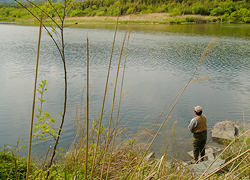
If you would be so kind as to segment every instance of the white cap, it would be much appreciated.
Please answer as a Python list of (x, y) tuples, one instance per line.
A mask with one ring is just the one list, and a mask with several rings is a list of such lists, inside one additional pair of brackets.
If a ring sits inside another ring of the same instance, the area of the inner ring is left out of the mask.
[(197, 106), (193, 108), (195, 112), (200, 113), (202, 111), (202, 107), (201, 106)]

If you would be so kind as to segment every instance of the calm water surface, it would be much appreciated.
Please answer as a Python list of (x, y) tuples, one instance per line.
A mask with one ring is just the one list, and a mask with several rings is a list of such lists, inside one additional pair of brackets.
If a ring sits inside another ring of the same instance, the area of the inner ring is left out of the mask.
[[(146, 123), (151, 124), (155, 121), (167, 103), (176, 92), (185, 85), (194, 71), (201, 56), (209, 42), (214, 38), (218, 38), (216, 45), (206, 56), (202, 62), (194, 78), (209, 76), (209, 80), (192, 83), (186, 90), (171, 114), (171, 118), (162, 132), (171, 131), (173, 122), (177, 121), (175, 134), (178, 147), (183, 148), (192, 136), (186, 128), (190, 120), (194, 116), (192, 108), (196, 105), (202, 106), (207, 117), (209, 130), (217, 122), (228, 119), (234, 121), (243, 119), (242, 111), (245, 110), (245, 120), (250, 121), (250, 25), (199, 24), (195, 25), (135, 25), (132, 30), (128, 49), (126, 69), (123, 89), (126, 93), (123, 98), (121, 107), (120, 118), (126, 113), (120, 127), (131, 121), (129, 125), (131, 132), (135, 132), (147, 115)], [(36, 54), (39, 27), (8, 25), (0, 24), (0, 31), (0, 146), (7, 145), (15, 145), (17, 139), (24, 139), (23, 145), (27, 145), (29, 133), (34, 82)], [(68, 105), (66, 119), (64, 127), (65, 133), (61, 134), (61, 146), (68, 147), (72, 141), (74, 130), (73, 123), (75, 118), (76, 104), (82, 100), (82, 90), (86, 82), (86, 38), (88, 33), (90, 53), (90, 81), (91, 91), (90, 100), (91, 118), (96, 118), (100, 113), (112, 43), (114, 35), (114, 25), (82, 25), (76, 28), (69, 28), (65, 29), (67, 67), (68, 73)], [(38, 80), (39, 84), (45, 78), (48, 82), (47, 90), (44, 96), (45, 100), (44, 110), (49, 112), (59, 123), (60, 113), (63, 109), (63, 95), (64, 89), (63, 68), (58, 51), (49, 37), (43, 32), (41, 47)], [(110, 83), (114, 84), (117, 65), (121, 47), (125, 32), (125, 26), (120, 26), (117, 35), (114, 51), (111, 74)], [(105, 117), (109, 116), (110, 112), (114, 86), (110, 86), (105, 106)], [(162, 151), (163, 138), (160, 134), (152, 148), (160, 156)], [(169, 107), (161, 118), (161, 123), (167, 114)], [(191, 141), (187, 146), (187, 150), (192, 150)], [(166, 139), (171, 142), (171, 136), (169, 132)], [(117, 101), (119, 96), (120, 86), (118, 84)], [(120, 66), (123, 67), (124, 55)]]

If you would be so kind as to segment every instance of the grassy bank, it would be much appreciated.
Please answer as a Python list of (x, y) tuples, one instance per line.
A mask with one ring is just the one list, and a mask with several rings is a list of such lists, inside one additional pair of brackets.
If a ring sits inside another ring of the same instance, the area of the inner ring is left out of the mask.
[[(166, 146), (165, 152), (160, 159), (148, 159), (143, 156), (147, 145), (146, 143), (140, 143), (139, 133), (132, 139), (128, 139), (117, 144), (112, 152), (106, 152), (106, 161), (102, 160), (105, 152), (105, 146), (100, 146), (97, 151), (95, 165), (93, 165), (94, 154), (96, 144), (91, 144), (88, 155), (89, 165), (87, 171), (87, 179), (148, 179), (198, 179), (192, 171), (192, 167), (191, 169), (183, 165), (181, 161), (170, 156), (167, 154), (168, 146)], [(46, 179), (47, 172), (50, 172), (49, 179), (85, 179), (85, 158), (86, 146), (78, 140), (67, 152), (59, 153), (52, 167), (48, 169), (46, 166), (46, 156), (38, 162), (35, 158), (32, 162), (29, 179)], [(238, 137), (230, 142), (226, 142), (230, 144), (228, 144), (220, 155), (220, 156), (227, 161), (219, 168), (210, 173), (204, 172), (203, 176), (199, 177), (201, 179), (250, 179), (250, 157), (250, 145), (249, 130), (244, 136)], [(25, 179), (26, 175), (27, 165), (26, 157), (18, 157), (18, 146), (12, 147), (14, 148), (6, 147), (0, 153), (0, 179)], [(123, 131), (121, 128), (119, 131)]]

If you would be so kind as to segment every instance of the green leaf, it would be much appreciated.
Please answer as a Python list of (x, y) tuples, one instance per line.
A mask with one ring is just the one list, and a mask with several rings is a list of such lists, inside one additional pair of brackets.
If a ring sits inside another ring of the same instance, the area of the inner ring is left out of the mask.
[(47, 112), (45, 112), (43, 116), (45, 119), (50, 118), (50, 114)]
[(52, 118), (49, 120), (53, 123), (55, 123), (55, 119), (53, 118)]

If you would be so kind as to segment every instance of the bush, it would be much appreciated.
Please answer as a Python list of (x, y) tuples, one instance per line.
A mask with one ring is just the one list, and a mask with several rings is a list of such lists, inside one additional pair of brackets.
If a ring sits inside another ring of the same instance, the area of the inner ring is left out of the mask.
[[(152, 6), (152, 5), (148, 6), (147, 5), (147, 10), (153, 12), (155, 11), (153, 7)], [(167, 7), (167, 6), (166, 5), (166, 7)]]
[(134, 7), (131, 5), (131, 3), (127, 4), (125, 6), (121, 7), (120, 13), (121, 15), (125, 15), (127, 11), (130, 7)]
[(95, 16), (97, 12), (96, 11), (92, 11), (91, 14), (91, 16)]
[(147, 6), (144, 4), (140, 4), (136, 6), (135, 10), (136, 12), (140, 12), (144, 10), (147, 10)]
[(208, 9), (207, 11), (204, 6), (204, 5), (200, 3), (197, 3), (193, 5), (192, 9), (192, 13), (194, 14), (209, 15)]
[(165, 11), (165, 9), (163, 8), (157, 8), (156, 12), (159, 13), (164, 13)]
[(172, 16), (181, 15), (181, 11), (179, 9), (175, 8), (174, 8), (170, 14), (170, 16)]
[(225, 14), (220, 17), (221, 18), (223, 22), (227, 22), (230, 16), (228, 15), (230, 14)]
[(84, 15), (84, 11), (80, 10), (72, 10), (71, 12), (70, 10), (69, 17), (80, 17)]
[(107, 12), (108, 15), (111, 16), (117, 16), (118, 14), (118, 9), (109, 9)]
[(146, 14), (153, 13), (153, 11), (148, 9), (147, 10), (143, 10), (139, 13), (142, 14)]
[(131, 7), (127, 10), (126, 15), (127, 15), (131, 14), (133, 9), (133, 7)]
[(215, 22), (219, 20), (217, 18), (213, 18), (212, 21)]
[(90, 8), (86, 8), (83, 12), (83, 16), (90, 16), (92, 11), (92, 9)]
[(192, 7), (191, 6), (187, 6), (181, 9), (181, 14), (192, 14)]
[(250, 17), (245, 17), (243, 20), (244, 22), (249, 23), (250, 23)]
[[(13, 155), (10, 152), (6, 151), (0, 151), (0, 179), (16, 179), (15, 170), (15, 160), (16, 158), (17, 168), (17, 178), (20, 179), (25, 179), (26, 177), (27, 165), (26, 158), (20, 158), (17, 156), (16, 155), (14, 159)], [(33, 167), (32, 165), (31, 167)]]
[(103, 11), (98, 11), (100, 12), (96, 12), (96, 16), (105, 16), (107, 14)]
[(230, 16), (231, 20), (231, 22), (245, 22), (244, 19), (246, 18), (247, 21), (247, 17), (250, 17), (250, 10), (249, 10), (245, 8), (244, 8), (242, 9), (241, 9), (232, 13)]
[(221, 7), (216, 7), (218, 8), (213, 9), (210, 13), (211, 16), (216, 16), (221, 15), (225, 12), (224, 11)]
[(195, 22), (194, 17), (186, 17), (186, 22), (194, 22), (194, 20)]
[(156, 9), (157, 14), (158, 13), (168, 12), (166, 11), (168, 11), (168, 7), (164, 4), (160, 6)]

